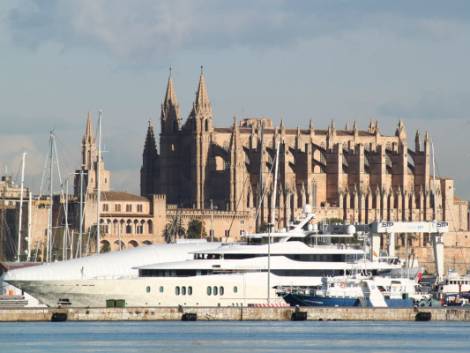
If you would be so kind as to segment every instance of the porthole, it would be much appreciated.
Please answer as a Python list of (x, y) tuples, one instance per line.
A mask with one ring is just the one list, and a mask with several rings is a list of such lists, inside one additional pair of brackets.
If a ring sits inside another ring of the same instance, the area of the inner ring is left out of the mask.
[(188, 295), (192, 295), (192, 286), (189, 286), (188, 289)]
[(215, 286), (213, 288), (213, 293), (214, 295), (218, 295), (218, 288), (219, 287)]
[(150, 293), (151, 289), (151, 287), (149, 286), (146, 287), (146, 292), (149, 293)]
[(225, 287), (221, 286), (219, 288), (219, 293), (222, 297), (224, 294), (224, 288)]
[(180, 288), (181, 287), (177, 286), (175, 288), (175, 293), (177, 296), (180, 295)]
[(207, 294), (209, 297), (212, 293), (212, 289), (209, 285), (207, 288)]

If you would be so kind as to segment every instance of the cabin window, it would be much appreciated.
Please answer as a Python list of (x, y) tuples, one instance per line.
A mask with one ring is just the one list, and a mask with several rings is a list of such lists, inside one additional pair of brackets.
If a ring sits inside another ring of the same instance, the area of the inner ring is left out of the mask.
[(188, 289), (188, 295), (192, 295), (192, 286), (189, 286)]
[(165, 292), (164, 291), (164, 287), (162, 286), (160, 286), (159, 291), (161, 293)]
[(233, 287), (233, 292), (236, 293), (238, 293), (238, 287), (236, 286)]
[(150, 293), (151, 289), (151, 287), (149, 286), (146, 287), (146, 292), (149, 293)]
[(221, 286), (219, 288), (219, 293), (222, 297), (224, 294), (224, 288), (225, 287)]
[(212, 289), (209, 285), (207, 288), (207, 294), (208, 296), (212, 295)]
[(215, 286), (213, 288), (213, 293), (214, 295), (218, 295), (218, 288), (219, 287)]
[(181, 287), (177, 286), (175, 288), (175, 293), (178, 297), (180, 294), (180, 288)]
[(182, 289), (182, 295), (186, 295), (186, 287), (184, 286), (180, 289)]

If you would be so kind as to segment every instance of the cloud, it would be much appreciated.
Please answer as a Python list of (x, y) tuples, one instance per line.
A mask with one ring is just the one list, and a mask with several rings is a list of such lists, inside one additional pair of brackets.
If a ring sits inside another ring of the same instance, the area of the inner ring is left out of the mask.
[(385, 116), (412, 119), (428, 119), (438, 120), (455, 119), (457, 120), (470, 119), (470, 104), (465, 94), (461, 93), (453, 93), (445, 92), (429, 91), (423, 93), (418, 97), (405, 100), (386, 102), (378, 107), (378, 113)]
[(468, 21), (469, 3), (457, 1), (451, 6), (432, 1), (400, 1), (388, 2), (366, 1), (294, 1), (281, 0), (233, 1), (199, 0), (190, 1), (178, 0), (155, 1), (151, 0), (128, 1), (124, 0), (89, 0), (73, 1), (47, 0), (25, 0), (9, 11), (7, 21), (11, 36), (16, 43), (32, 48), (37, 48), (48, 42), (58, 43), (64, 50), (78, 46), (97, 47), (125, 61), (148, 62), (174, 54), (178, 49), (218, 49), (233, 46), (264, 48), (281, 47), (295, 44), (300, 41), (321, 36), (331, 36), (368, 26), (377, 29), (395, 30), (398, 19), (412, 24), (411, 28), (405, 29), (408, 34), (413, 33), (414, 29), (435, 34), (434, 22)]

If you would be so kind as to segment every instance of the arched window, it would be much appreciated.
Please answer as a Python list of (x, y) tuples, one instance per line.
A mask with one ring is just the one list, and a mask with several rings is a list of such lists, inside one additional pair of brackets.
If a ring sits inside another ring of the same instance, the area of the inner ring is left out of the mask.
[(208, 123), (208, 119), (205, 119), (205, 124), (204, 122), (205, 126), (205, 131), (207, 132), (209, 130)]
[(225, 162), (222, 156), (217, 155), (216, 157), (215, 155), (215, 160), (214, 167), (216, 171), (224, 171), (225, 169)]
[(151, 220), (149, 220), (148, 223), (148, 233), (151, 234), (153, 233), (153, 224)]

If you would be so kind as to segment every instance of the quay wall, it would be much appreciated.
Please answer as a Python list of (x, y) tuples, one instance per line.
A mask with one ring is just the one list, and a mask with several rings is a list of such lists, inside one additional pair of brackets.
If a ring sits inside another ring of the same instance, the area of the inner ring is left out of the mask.
[[(51, 321), (53, 313), (66, 313), (68, 321), (178, 321), (182, 319), (183, 313), (197, 313), (197, 320), (268, 321), (290, 320), (292, 313), (297, 309), (290, 307), (261, 308), (243, 307), (186, 307), (182, 308), (172, 307), (127, 307), (125, 308), (11, 308), (0, 309), (0, 322), (39, 321)], [(342, 320), (373, 321), (414, 321), (418, 312), (430, 312), (432, 321), (470, 321), (470, 309), (464, 308), (407, 308), (401, 309), (379, 308), (298, 308), (303, 312), (307, 312), (307, 320), (338, 321)]]

